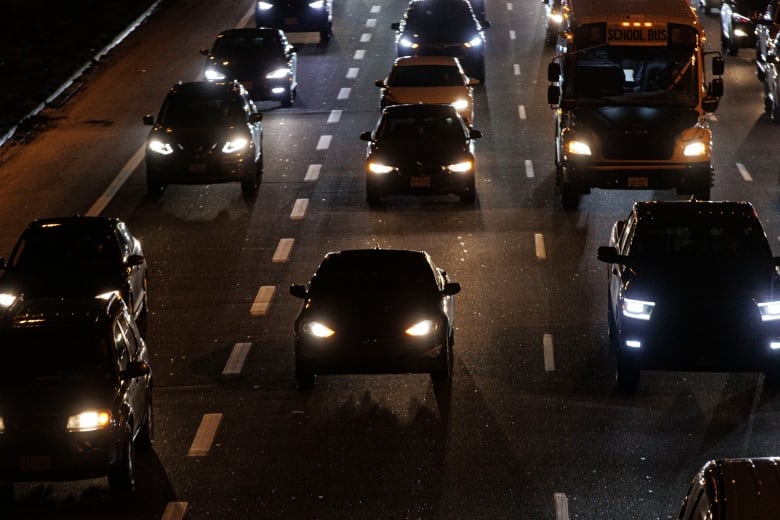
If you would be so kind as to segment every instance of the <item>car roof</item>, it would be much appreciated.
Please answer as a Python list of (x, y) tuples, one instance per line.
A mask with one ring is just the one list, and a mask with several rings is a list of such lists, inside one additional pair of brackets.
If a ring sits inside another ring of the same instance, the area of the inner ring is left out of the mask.
[(715, 220), (734, 219), (757, 220), (757, 214), (752, 204), (744, 201), (643, 201), (634, 203), (634, 211), (640, 221), (655, 221), (660, 222), (671, 221), (678, 222), (693, 219), (711, 219)]
[(725, 458), (712, 460), (705, 464), (697, 475), (710, 490), (712, 494), (712, 501), (716, 503), (712, 509), (720, 507), (715, 517), (723, 520), (742, 519), (768, 519), (777, 517), (777, 512), (780, 508), (780, 459), (773, 457), (761, 457), (757, 458)]
[(407, 56), (395, 58), (394, 65), (399, 67), (406, 66), (436, 65), (437, 66), (459, 66), (459, 61), (456, 57), (446, 56), (434, 56), (418, 55), (416, 56)]

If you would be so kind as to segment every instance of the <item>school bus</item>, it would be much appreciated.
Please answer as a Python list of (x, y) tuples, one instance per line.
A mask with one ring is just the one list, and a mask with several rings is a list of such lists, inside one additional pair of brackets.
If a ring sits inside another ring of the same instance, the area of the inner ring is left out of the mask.
[[(564, 0), (562, 24), (556, 47), (556, 55), (548, 67), (548, 101), (554, 109), (556, 181), (564, 209), (576, 209), (583, 194), (590, 193), (591, 189), (676, 189), (678, 194), (692, 195), (701, 200), (708, 200), (713, 182), (713, 168), (711, 162), (712, 136), (707, 116), (716, 110), (723, 90), (724, 59), (720, 52), (704, 52), (705, 33), (695, 11), (686, 0)], [(712, 54), (711, 80), (706, 82), (705, 55)]]

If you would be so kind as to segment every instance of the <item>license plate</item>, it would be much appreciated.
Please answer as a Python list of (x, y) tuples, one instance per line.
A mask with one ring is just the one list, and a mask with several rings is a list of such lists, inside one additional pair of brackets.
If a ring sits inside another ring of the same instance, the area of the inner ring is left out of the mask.
[(189, 166), (189, 171), (192, 173), (205, 173), (207, 169), (205, 163), (191, 163)]
[(298, 19), (296, 18), (284, 18), (284, 24), (287, 25), (297, 25), (298, 23)]
[(20, 470), (23, 472), (38, 472), (49, 471), (51, 468), (51, 458), (48, 456), (20, 456), (19, 462)]
[(430, 177), (410, 177), (410, 186), (413, 188), (431, 188), (431, 181)]
[(628, 177), (628, 188), (648, 188), (648, 177)]

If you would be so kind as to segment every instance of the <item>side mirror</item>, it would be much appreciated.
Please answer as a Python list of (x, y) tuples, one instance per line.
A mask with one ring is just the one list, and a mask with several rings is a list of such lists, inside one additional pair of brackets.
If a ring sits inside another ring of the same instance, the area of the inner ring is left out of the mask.
[(467, 82), (469, 86), (474, 86), (479, 85), (482, 83), (477, 79), (469, 77)]
[(395, 22), (390, 25), (390, 26), (392, 30), (398, 31), (400, 28), (400, 24), (399, 22)]
[(295, 297), (303, 299), (307, 298), (307, 291), (305, 286), (301, 284), (290, 284), (290, 294)]
[(210, 50), (208, 49), (200, 49), (199, 53), (205, 56), (208, 56), (210, 54)]
[(722, 78), (714, 78), (711, 82), (708, 89), (708, 95), (718, 97), (722, 97), (724, 90), (724, 82)]
[(561, 90), (559, 86), (555, 85), (549, 85), (547, 91), (547, 96), (548, 104), (553, 105), (558, 105), (560, 102)]
[(144, 263), (144, 256), (142, 255), (131, 255), (127, 258), (126, 265), (128, 267), (132, 267), (136, 266), (141, 265)]
[(376, 80), (375, 82), (375, 86), (379, 87), (384, 88), (386, 85), (384, 80)]
[(491, 25), (489, 21), (487, 20), (482, 20), (480, 23), (480, 24), (483, 29), (487, 29), (491, 27)]
[(600, 246), (597, 251), (597, 257), (600, 261), (612, 264), (619, 264), (627, 266), (629, 265), (628, 257), (618, 254), (617, 249), (613, 246)]
[(134, 361), (129, 364), (127, 369), (121, 372), (120, 377), (123, 380), (127, 380), (145, 376), (151, 373), (150, 366), (146, 362), (140, 361)]
[(710, 96), (706, 96), (702, 101), (702, 109), (707, 113), (712, 113), (716, 111), (719, 105), (719, 101), (717, 97)]
[(460, 284), (456, 282), (449, 282), (445, 284), (442, 293), (443, 295), (448, 296), (454, 295), (460, 292), (461, 288)]
[(472, 139), (477, 139), (482, 137), (483, 135), (481, 131), (476, 129), (469, 129), (469, 138)]
[(153, 126), (155, 123), (154, 116), (150, 114), (148, 114), (143, 116), (143, 124), (149, 126)]
[(254, 124), (262, 121), (263, 119), (263, 114), (261, 113), (252, 113), (254, 114), (250, 114), (249, 119), (248, 118), (249, 123)]
[(559, 81), (561, 72), (561, 65), (557, 62), (552, 62), (548, 64), (547, 77), (548, 81), (552, 83), (556, 83)]
[(371, 141), (371, 132), (369, 131), (365, 131), (360, 134), (360, 139), (364, 141)]
[(724, 74), (725, 68), (725, 58), (722, 56), (714, 56), (712, 60), (712, 73), (719, 76)]

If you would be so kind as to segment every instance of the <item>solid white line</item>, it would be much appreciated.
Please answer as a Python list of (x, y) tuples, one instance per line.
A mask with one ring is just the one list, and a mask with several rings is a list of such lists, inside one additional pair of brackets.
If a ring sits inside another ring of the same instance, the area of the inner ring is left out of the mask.
[(569, 520), (568, 501), (567, 497), (564, 493), (556, 492), (554, 494), (555, 512), (555, 516), (556, 520)]
[(304, 179), (304, 181), (308, 182), (312, 182), (317, 180), (319, 176), (321, 169), (322, 164), (310, 164), (307, 169)]
[(742, 177), (745, 181), (750, 182), (753, 180), (748, 170), (744, 165), (744, 164), (738, 162), (736, 165), (738, 171)]
[(338, 93), (337, 98), (339, 100), (344, 100), (348, 99), (351, 93), (351, 88), (341, 88)]
[(343, 110), (331, 110), (331, 111), (327, 120), (327, 123), (337, 123), (339, 122), (342, 115)]
[(357, 67), (350, 67), (347, 72), (346, 77), (348, 79), (352, 79), (356, 78), (359, 72), (359, 68)]
[(293, 220), (300, 220), (304, 218), (308, 205), (310, 199), (302, 198), (295, 201), (293, 208), (289, 217)]
[(272, 263), (283, 263), (288, 261), (294, 242), (294, 238), (284, 238), (280, 239), (275, 252), (272, 258)]
[(370, 33), (362, 33), (360, 38), (360, 42), (365, 43), (370, 41), (372, 37), (372, 34)]
[(553, 343), (553, 338), (551, 334), (543, 334), (543, 343), (544, 365), (546, 372), (554, 372), (555, 370), (554, 352)]
[(371, 7), (370, 12), (373, 14), (379, 13), (381, 10), (381, 6), (377, 5), (375, 5)]
[(97, 216), (102, 212), (132, 173), (140, 164), (144, 157), (145, 150), (145, 146), (141, 146), (132, 156), (123, 167), (101, 196), (93, 204), (91, 208), (87, 211), (86, 216)]
[(376, 27), (377, 21), (376, 19), (372, 18), (371, 19), (367, 19), (366, 23), (366, 27), (372, 28)]
[(526, 115), (526, 110), (524, 105), (519, 105), (518, 108), (518, 115), (521, 120), (525, 120), (527, 116)]
[(537, 259), (546, 259), (546, 250), (545, 245), (544, 238), (543, 234), (539, 233), (535, 233), (534, 237), (536, 254)]
[(353, 59), (360, 60), (362, 60), (365, 56), (365, 50), (356, 50), (353, 56)]
[(317, 144), (316, 147), (317, 150), (324, 150), (329, 148), (332, 139), (332, 135), (322, 135), (319, 139)]
[(203, 415), (201, 422), (188, 452), (188, 456), (195, 457), (207, 455), (213, 442), (215, 436), (221, 422), (223, 414), (219, 413), (210, 413)]
[(513, 67), (514, 74), (515, 76), (519, 76), (520, 74), (520, 68), (519, 64), (514, 64)]
[(525, 160), (525, 165), (526, 175), (529, 179), (534, 177), (534, 171), (533, 164), (532, 160)]
[(509, 36), (510, 40), (515, 40), (516, 38), (516, 34), (514, 30), (510, 30), (509, 32)]
[(179, 520), (183, 519), (186, 512), (188, 506), (188, 502), (170, 502), (166, 504), (166, 507), (160, 520)]
[(240, 342), (235, 344), (222, 372), (223, 375), (235, 375), (240, 374), (252, 344), (248, 342)]
[(263, 316), (267, 314), (269, 306), (275, 292), (276, 288), (275, 286), (261, 286), (250, 309), (250, 315), (255, 316)]

